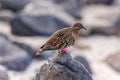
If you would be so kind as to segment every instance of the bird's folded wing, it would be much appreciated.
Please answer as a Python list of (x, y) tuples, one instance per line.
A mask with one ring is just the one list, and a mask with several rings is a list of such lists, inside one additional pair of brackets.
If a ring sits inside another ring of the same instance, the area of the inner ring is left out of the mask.
[(46, 43), (45, 46), (46, 44), (45, 48), (46, 46), (46, 50), (54, 50), (64, 48), (65, 44), (64, 46), (67, 36), (68, 38), (67, 30), (66, 29), (62, 29), (62, 30), (55, 32)]

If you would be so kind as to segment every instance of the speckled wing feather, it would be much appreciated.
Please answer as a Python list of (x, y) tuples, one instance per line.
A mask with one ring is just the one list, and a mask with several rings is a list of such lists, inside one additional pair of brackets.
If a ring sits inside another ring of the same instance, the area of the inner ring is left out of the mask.
[(46, 50), (53, 50), (69, 47), (67, 46), (73, 45), (75, 40), (74, 39), (72, 36), (72, 34), (71, 30), (67, 30), (70, 28), (63, 28), (63, 29), (56, 31), (50, 38), (41, 48), (42, 49), (45, 51)]

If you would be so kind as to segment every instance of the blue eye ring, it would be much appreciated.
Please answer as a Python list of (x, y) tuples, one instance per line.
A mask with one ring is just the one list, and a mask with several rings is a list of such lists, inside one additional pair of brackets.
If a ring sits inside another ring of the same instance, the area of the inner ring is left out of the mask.
[(83, 28), (83, 25), (79, 25), (75, 27), (78, 29), (82, 29), (87, 30), (84, 26)]

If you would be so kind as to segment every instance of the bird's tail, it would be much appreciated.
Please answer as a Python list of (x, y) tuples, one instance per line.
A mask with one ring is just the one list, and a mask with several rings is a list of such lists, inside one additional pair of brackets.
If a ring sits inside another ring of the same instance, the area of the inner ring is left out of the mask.
[(37, 54), (35, 55), (41, 55), (43, 51), (43, 49), (41, 49), (35, 53)]

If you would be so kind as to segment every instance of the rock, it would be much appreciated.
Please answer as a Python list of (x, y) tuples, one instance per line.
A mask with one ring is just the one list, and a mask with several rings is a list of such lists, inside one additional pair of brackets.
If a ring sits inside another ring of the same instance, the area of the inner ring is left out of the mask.
[(46, 39), (47, 41), (48, 37), (38, 37), (40, 36), (36, 37), (37, 36), (33, 37), (27, 37), (21, 36), (23, 37), (15, 36), (12, 38), (13, 45), (14, 44), (18, 46), (28, 52), (28, 54), (32, 56), (32, 58), (39, 59), (41, 62), (41, 60), (45, 60), (49, 58), (47, 57), (51, 57), (49, 56), (51, 55), (56, 51), (52, 50), (54, 51), (47, 51), (43, 52), (43, 55), (42, 53), (39, 57), (39, 55), (35, 55), (35, 53), (40, 49), (40, 45), (41, 47), (45, 41), (46, 43)]
[(76, 56), (78, 57), (75, 57), (75, 61), (76, 60), (83, 64), (84, 66), (91, 75), (92, 73), (92, 71), (88, 61), (87, 61), (85, 57), (80, 56)]
[(6, 70), (3, 66), (0, 65), (0, 80), (9, 80), (7, 71)]
[(106, 35), (113, 35), (120, 36), (120, 28), (116, 27), (101, 27), (103, 28), (99, 27), (95, 27), (97, 28), (92, 28), (91, 32), (88, 34), (95, 35), (93, 34)]
[(119, 16), (116, 21), (114, 25), (119, 28), (120, 28), (120, 16)]
[(10, 9), (10, 10), (14, 11), (18, 11), (23, 9), (25, 5), (26, 5), (31, 1), (29, 0), (0, 0), (0, 1), (2, 8)]
[(70, 15), (74, 17), (74, 18), (81, 19), (81, 17), (80, 13), (83, 6), (85, 5), (86, 1), (87, 0), (53, 0), (54, 4), (55, 3), (59, 6), (66, 12)]
[(115, 0), (113, 5), (120, 7), (120, 0)]
[[(119, 19), (120, 12), (118, 7), (112, 6), (111, 7), (100, 5), (92, 5), (90, 6), (89, 6), (83, 9), (82, 14), (83, 18), (83, 22), (87, 24), (86, 25), (88, 29), (88, 34), (95, 34), (110, 35), (116, 35), (118, 36), (119, 34), (119, 30), (120, 30), (117, 26), (116, 28), (116, 24), (117, 20), (119, 23), (118, 17)], [(94, 21), (96, 22), (93, 22)]]
[(31, 57), (34, 57), (34, 55), (36, 51), (32, 48), (26, 44), (24, 43), (17, 42), (13, 42), (13, 44), (17, 45), (19, 47), (24, 50), (28, 52), (29, 55), (31, 55)]
[(57, 54), (50, 58), (48, 62), (48, 64), (44, 64), (41, 68), (39, 72), (38, 74), (37, 72), (36, 79), (37, 80), (93, 80), (90, 74), (89, 73), (82, 64), (72, 59), (70, 55), (65, 53), (63, 54)]
[(120, 36), (120, 16), (119, 16), (114, 25), (116, 29), (116, 32), (115, 30), (116, 35)]
[(120, 52), (116, 52), (118, 53), (115, 53), (106, 58), (105, 61), (109, 66), (110, 64), (110, 68), (111, 67), (116, 71), (120, 73)]
[(62, 21), (58, 18), (52, 15), (38, 15), (37, 17), (32, 15), (20, 15), (22, 16), (17, 16), (17, 17), (11, 20), (12, 32), (14, 34), (21, 36), (28, 36), (43, 35), (50, 35), (57, 30), (63, 27), (69, 25), (63, 21)]
[[(91, 26), (98, 27), (96, 26), (101, 27), (112, 27), (118, 18), (120, 14), (119, 8), (118, 7), (101, 5), (90, 5), (92, 6), (88, 6), (84, 8), (83, 9), (82, 14), (83, 18), (83, 22), (85, 22), (87, 26)], [(94, 23), (92, 22), (95, 21)], [(90, 12), (92, 13), (89, 13)], [(99, 13), (96, 13), (97, 12)]]
[(45, 0), (43, 0), (39, 2), (35, 2), (30, 4), (25, 7), (23, 11), (22, 11), (18, 14), (13, 19), (12, 18), (10, 22), (12, 29), (12, 33), (16, 35), (29, 36), (44, 35), (48, 35), (46, 36), (50, 35), (57, 30), (62, 28), (65, 27), (69, 26), (74, 23), (75, 19), (69, 15), (64, 11), (56, 5), (51, 1)]
[(103, 4), (110, 5), (115, 1), (113, 0), (87, 0), (87, 3), (90, 4)]
[(32, 58), (28, 53), (28, 52), (16, 45), (11, 42), (7, 37), (2, 34), (0, 34), (0, 57), (1, 57), (0, 61), (0, 65), (2, 65), (9, 69), (18, 71), (22, 71), (26, 69), (29, 64), (31, 63), (32, 59)]
[[(50, 8), (51, 12), (50, 10), (48, 14), (47, 10), (45, 11), (44, 11), (41, 9), (38, 10), (34, 9), (32, 10), (30, 11), (32, 12), (26, 12), (28, 13), (24, 12), (24, 11), (19, 14), (13, 19), (10, 22), (12, 29), (12, 33), (16, 35), (25, 36), (43, 35), (50, 35), (57, 30), (67, 26), (70, 26), (70, 23), (74, 21), (73, 19), (68, 16), (62, 11), (58, 11), (55, 13), (54, 14)], [(64, 16), (65, 14), (66, 16), (66, 17)], [(35, 10), (37, 11), (34, 11)], [(38, 13), (39, 12), (41, 13)], [(62, 16), (59, 16), (60, 15)]]
[(1, 33), (0, 32), (0, 37), (4, 38), (4, 39), (8, 40), (8, 37), (5, 35)]
[(96, 34), (109, 35), (115, 35), (120, 36), (120, 17), (119, 15), (116, 19), (111, 22), (112, 23), (110, 27), (102, 27), (100, 26), (92, 28), (91, 32), (89, 33), (92, 34)]

